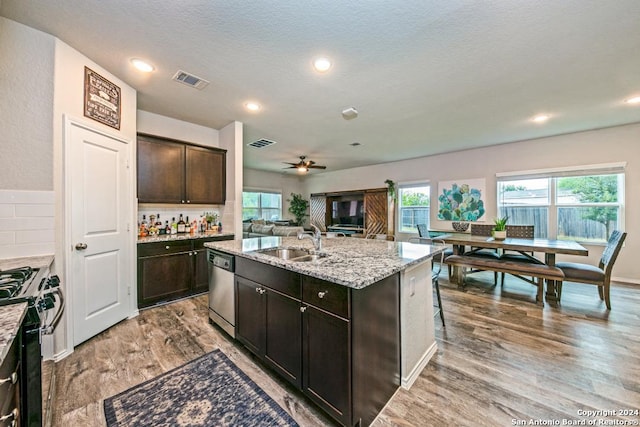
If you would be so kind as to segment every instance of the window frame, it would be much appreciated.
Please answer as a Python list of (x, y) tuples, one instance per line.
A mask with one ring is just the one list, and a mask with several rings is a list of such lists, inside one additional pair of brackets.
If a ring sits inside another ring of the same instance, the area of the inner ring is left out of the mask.
[(395, 225), (395, 231), (397, 235), (418, 235), (418, 231), (404, 231), (402, 228), (402, 211), (401, 194), (403, 189), (413, 188), (428, 187), (428, 192), (429, 202), (427, 218), (427, 227), (429, 227), (431, 223), (432, 195), (432, 186), (430, 180), (418, 180), (420, 181), (403, 182), (396, 184), (396, 200), (395, 207), (397, 222)]
[[(547, 226), (547, 239), (558, 239), (559, 225), (559, 213), (561, 208), (614, 207), (618, 207), (618, 229), (625, 231), (625, 201), (626, 162), (592, 165), (529, 171), (500, 173), (496, 173), (496, 205), (499, 216), (504, 206), (500, 191), (500, 185), (504, 182), (532, 179), (548, 179), (548, 205), (531, 205), (529, 206), (541, 207), (546, 206), (548, 219)], [(618, 175), (618, 202), (612, 202), (558, 203), (558, 188), (559, 178), (597, 176), (600, 175)], [(590, 245), (602, 246), (606, 245), (606, 241), (595, 241), (578, 237), (567, 237), (567, 239)]]
[[(244, 209), (257, 209), (259, 213), (258, 219), (272, 220), (269, 218), (263, 218), (263, 209), (273, 210), (277, 208), (265, 207), (262, 206), (262, 194), (269, 194), (276, 195), (280, 196), (280, 200), (278, 210), (278, 218), (281, 219), (283, 218), (283, 201), (282, 190), (273, 189), (255, 188), (244, 188), (242, 192), (242, 221), (248, 220), (244, 216)], [(244, 206), (244, 193), (259, 193), (259, 206)]]

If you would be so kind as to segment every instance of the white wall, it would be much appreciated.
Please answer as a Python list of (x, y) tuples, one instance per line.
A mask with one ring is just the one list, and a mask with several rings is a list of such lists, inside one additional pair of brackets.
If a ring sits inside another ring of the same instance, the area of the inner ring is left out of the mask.
[(54, 39), (49, 35), (0, 16), (0, 121), (1, 125), (0, 138), (0, 189), (23, 190), (53, 190), (53, 161), (52, 128), (54, 45)]
[(176, 119), (148, 112), (141, 110), (137, 110), (137, 132), (143, 133), (175, 139), (186, 142), (207, 146), (216, 147), (220, 147), (219, 138), (219, 131), (215, 129), (202, 126)]
[[(496, 216), (497, 209), (496, 194), (496, 173), (606, 163), (627, 162), (626, 173), (625, 229), (628, 233), (625, 245), (614, 268), (613, 276), (619, 280), (640, 283), (640, 269), (634, 255), (640, 252), (640, 124), (629, 125), (506, 144), (371, 166), (323, 173), (307, 177), (303, 184), (305, 194), (379, 187), (385, 187), (384, 180), (389, 179), (398, 182), (431, 181), (431, 199), (436, 199), (438, 181), (458, 179), (485, 178), (487, 187), (486, 198), (486, 215), (489, 221)], [(559, 257), (573, 261), (597, 264), (602, 252), (602, 246), (588, 245), (590, 257)], [(439, 224), (447, 224), (437, 220), (435, 210), (431, 210), (431, 227), (440, 228)]]
[(244, 171), (244, 189), (275, 191), (282, 191), (282, 215), (284, 219), (296, 219), (288, 211), (290, 203), (286, 200), (291, 198), (291, 193), (300, 193), (308, 199), (309, 194), (304, 195), (306, 191), (303, 179), (296, 175), (281, 173), (270, 172), (246, 168)]
[(237, 121), (229, 124), (220, 130), (220, 147), (227, 150), (226, 159), (226, 195), (224, 208), (222, 218), (223, 230), (232, 230), (236, 236), (242, 236), (242, 212), (243, 164), (243, 127), (242, 123)]

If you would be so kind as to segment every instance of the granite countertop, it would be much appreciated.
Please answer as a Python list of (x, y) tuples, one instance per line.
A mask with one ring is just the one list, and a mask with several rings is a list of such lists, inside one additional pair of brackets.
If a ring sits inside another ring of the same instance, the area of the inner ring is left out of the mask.
[(0, 259), (0, 271), (5, 270), (21, 267), (28, 266), (34, 268), (46, 268), (50, 267), (54, 259), (54, 255), (44, 255), (40, 256), (35, 256), (15, 258), (5, 259)]
[(197, 233), (193, 234), (187, 233), (182, 234), (166, 235), (149, 236), (145, 237), (139, 237), (137, 242), (138, 244), (142, 243), (163, 242), (179, 240), (201, 239), (208, 238), (225, 237), (229, 236), (234, 237), (234, 232), (210, 232), (208, 233)]
[(0, 306), (0, 364), (3, 363), (14, 339), (17, 335), (18, 331), (26, 312), (27, 306), (27, 302)]
[(277, 247), (313, 249), (313, 243), (308, 239), (299, 240), (295, 237), (263, 237), (259, 238), (241, 239), (205, 243), (206, 247), (251, 259), (282, 268), (356, 289), (363, 288), (411, 266), (427, 260), (443, 251), (442, 247), (409, 243), (351, 238), (322, 238), (322, 254), (327, 255), (311, 262), (298, 262), (285, 260), (258, 252), (259, 250)]

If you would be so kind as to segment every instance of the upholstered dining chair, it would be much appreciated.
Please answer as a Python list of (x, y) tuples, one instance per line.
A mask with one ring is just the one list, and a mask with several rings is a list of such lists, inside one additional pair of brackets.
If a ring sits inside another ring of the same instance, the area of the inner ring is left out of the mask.
[[(473, 248), (472, 246), (471, 250), (464, 253), (465, 256), (475, 257), (479, 258), (488, 259), (499, 259), (500, 255), (498, 254), (497, 250), (491, 249)], [(477, 236), (492, 236), (493, 225), (489, 224), (479, 224), (471, 223), (470, 234)], [(498, 273), (494, 271), (494, 286), (497, 285)], [(466, 274), (478, 272), (483, 270), (470, 270)]]
[(601, 257), (598, 267), (587, 264), (568, 262), (562, 262), (556, 263), (556, 266), (562, 270), (565, 276), (564, 281), (558, 283), (558, 301), (560, 301), (562, 290), (563, 282), (572, 282), (591, 284), (598, 286), (600, 299), (605, 301), (607, 309), (611, 311), (610, 292), (610, 282), (612, 269), (626, 237), (626, 232), (615, 230), (611, 235)]
[[(444, 258), (444, 251), (433, 258), (432, 273), (432, 285), (436, 294), (436, 298), (438, 306), (437, 310), (440, 316), (443, 326), (446, 326), (445, 323), (439, 287), (439, 278), (443, 264), (445, 263)], [(427, 237), (410, 237), (407, 242), (419, 244), (426, 244), (447, 247), (444, 241), (436, 239), (431, 239)]]
[[(512, 238), (533, 239), (535, 236), (535, 225), (507, 225), (506, 228), (507, 237)], [(530, 254), (530, 257), (517, 252), (505, 251), (500, 257), (500, 259), (509, 261), (528, 262), (533, 263), (537, 262), (533, 258), (533, 253)], [(501, 273), (501, 286), (504, 286), (505, 273)], [(519, 276), (515, 276), (521, 279), (523, 278)], [(524, 280), (528, 282), (530, 280)]]

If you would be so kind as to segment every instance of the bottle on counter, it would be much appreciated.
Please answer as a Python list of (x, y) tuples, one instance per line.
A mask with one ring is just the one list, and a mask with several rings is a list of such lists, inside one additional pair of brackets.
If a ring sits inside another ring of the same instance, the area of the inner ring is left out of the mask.
[(142, 215), (142, 220), (139, 227), (139, 237), (146, 237), (148, 234), (148, 225), (146, 219), (146, 215)]
[(218, 222), (218, 232), (222, 232), (222, 223), (220, 222)]
[(160, 219), (160, 214), (158, 213), (156, 217), (155, 227), (159, 230), (163, 229), (163, 225), (161, 220)]
[(185, 222), (182, 214), (180, 214), (178, 223), (177, 224), (177, 233), (180, 234), (185, 233), (186, 229), (185, 228)]
[(175, 217), (172, 218), (171, 227), (171, 235), (176, 235), (178, 231), (178, 226), (176, 220), (175, 222)]
[(168, 220), (167, 220), (164, 229), (165, 227), (165, 234), (168, 235), (172, 234), (171, 232), (172, 230)]

